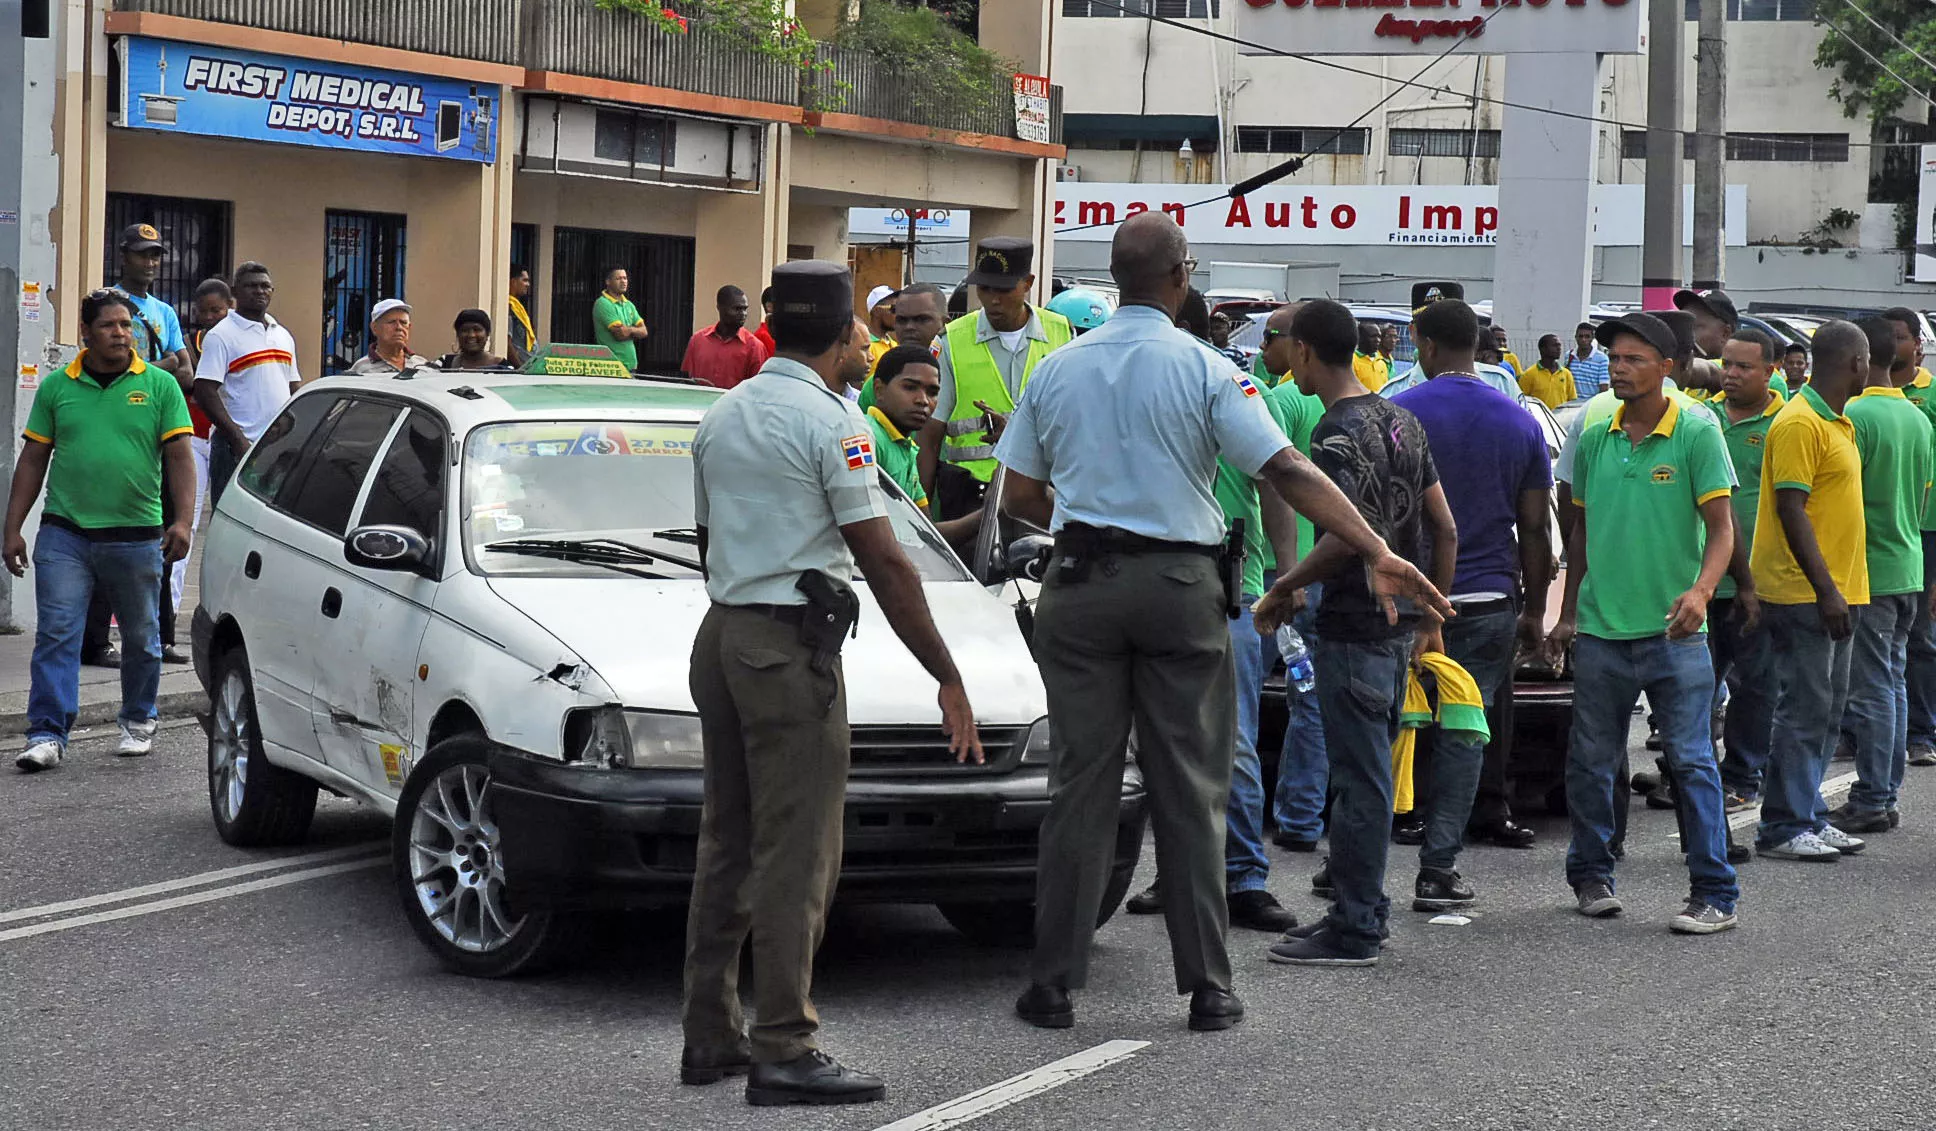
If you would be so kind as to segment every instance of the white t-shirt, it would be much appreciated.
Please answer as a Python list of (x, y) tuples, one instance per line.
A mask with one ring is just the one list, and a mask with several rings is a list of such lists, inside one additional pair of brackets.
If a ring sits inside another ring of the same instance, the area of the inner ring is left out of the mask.
[(196, 379), (221, 383), (223, 402), (234, 422), (252, 442), (260, 437), (290, 397), (290, 386), (300, 381), (292, 335), (269, 315), (260, 324), (233, 311), (204, 335)]
[(1027, 326), (1013, 331), (996, 331), (996, 335), (1002, 343), (1005, 349), (1012, 354), (1018, 352), (1024, 348)]

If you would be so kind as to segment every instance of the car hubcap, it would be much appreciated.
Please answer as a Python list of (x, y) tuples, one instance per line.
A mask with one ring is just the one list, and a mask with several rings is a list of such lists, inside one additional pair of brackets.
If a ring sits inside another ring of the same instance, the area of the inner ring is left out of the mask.
[(498, 832), (490, 811), (488, 771), (480, 765), (465, 764), (449, 767), (427, 784), (413, 813), (410, 836), (411, 881), (420, 907), (429, 922), (445, 940), (465, 951), (487, 953), (506, 944), (522, 922), (506, 911), (504, 874)]
[(215, 714), (210, 733), (212, 756), (212, 790), (225, 820), (232, 823), (238, 819), (242, 806), (249, 765), (250, 733), (246, 691), (243, 678), (238, 672), (230, 672), (222, 683), (215, 707)]

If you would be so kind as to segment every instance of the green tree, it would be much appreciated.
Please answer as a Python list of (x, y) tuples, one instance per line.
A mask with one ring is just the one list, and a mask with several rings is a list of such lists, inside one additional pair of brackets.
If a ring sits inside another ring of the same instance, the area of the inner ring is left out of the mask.
[(1830, 91), (1851, 118), (1866, 111), (1871, 120), (1880, 122), (1895, 116), (1907, 104), (1919, 104), (1936, 89), (1936, 68), (1922, 60), (1936, 60), (1936, 7), (1927, 0), (1817, 0), (1816, 23), (1826, 29), (1817, 53), (1816, 66), (1835, 72)]

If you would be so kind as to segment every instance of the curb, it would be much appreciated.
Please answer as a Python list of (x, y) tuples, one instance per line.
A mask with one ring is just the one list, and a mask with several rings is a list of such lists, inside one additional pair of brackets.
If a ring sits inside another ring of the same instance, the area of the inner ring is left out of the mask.
[[(206, 710), (208, 705), (208, 695), (196, 684), (192, 690), (180, 691), (162, 690), (157, 697), (158, 718), (162, 720), (191, 718)], [(117, 686), (114, 697), (83, 703), (79, 706), (73, 725), (73, 729), (113, 724), (119, 715), (120, 701)], [(23, 711), (0, 713), (0, 734), (25, 734), (28, 715)]]

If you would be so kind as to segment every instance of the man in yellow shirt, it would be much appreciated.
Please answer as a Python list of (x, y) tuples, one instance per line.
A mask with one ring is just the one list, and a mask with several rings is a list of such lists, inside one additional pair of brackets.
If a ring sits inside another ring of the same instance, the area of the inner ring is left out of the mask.
[(1352, 362), (1353, 371), (1359, 382), (1372, 392), (1377, 393), (1386, 383), (1390, 376), (1388, 367), (1377, 355), (1383, 329), (1376, 323), (1362, 320), (1358, 325), (1359, 343)]
[(1539, 341), (1540, 360), (1532, 368), (1519, 373), (1518, 381), (1522, 392), (1539, 400), (1549, 408), (1554, 410), (1576, 398), (1577, 393), (1571, 370), (1560, 364), (1562, 345), (1556, 334), (1546, 334)]
[(1814, 337), (1814, 378), (1777, 413), (1765, 439), (1761, 492), (1750, 565), (1770, 639), (1776, 699), (1757, 846), (1763, 857), (1825, 862), (1862, 849), (1865, 843), (1831, 826), (1819, 790), (1847, 701), (1851, 644), (1851, 608), (1870, 601), (1861, 462), (1846, 403), (1867, 381), (1869, 344), (1861, 329), (1843, 320), (1826, 323)]

